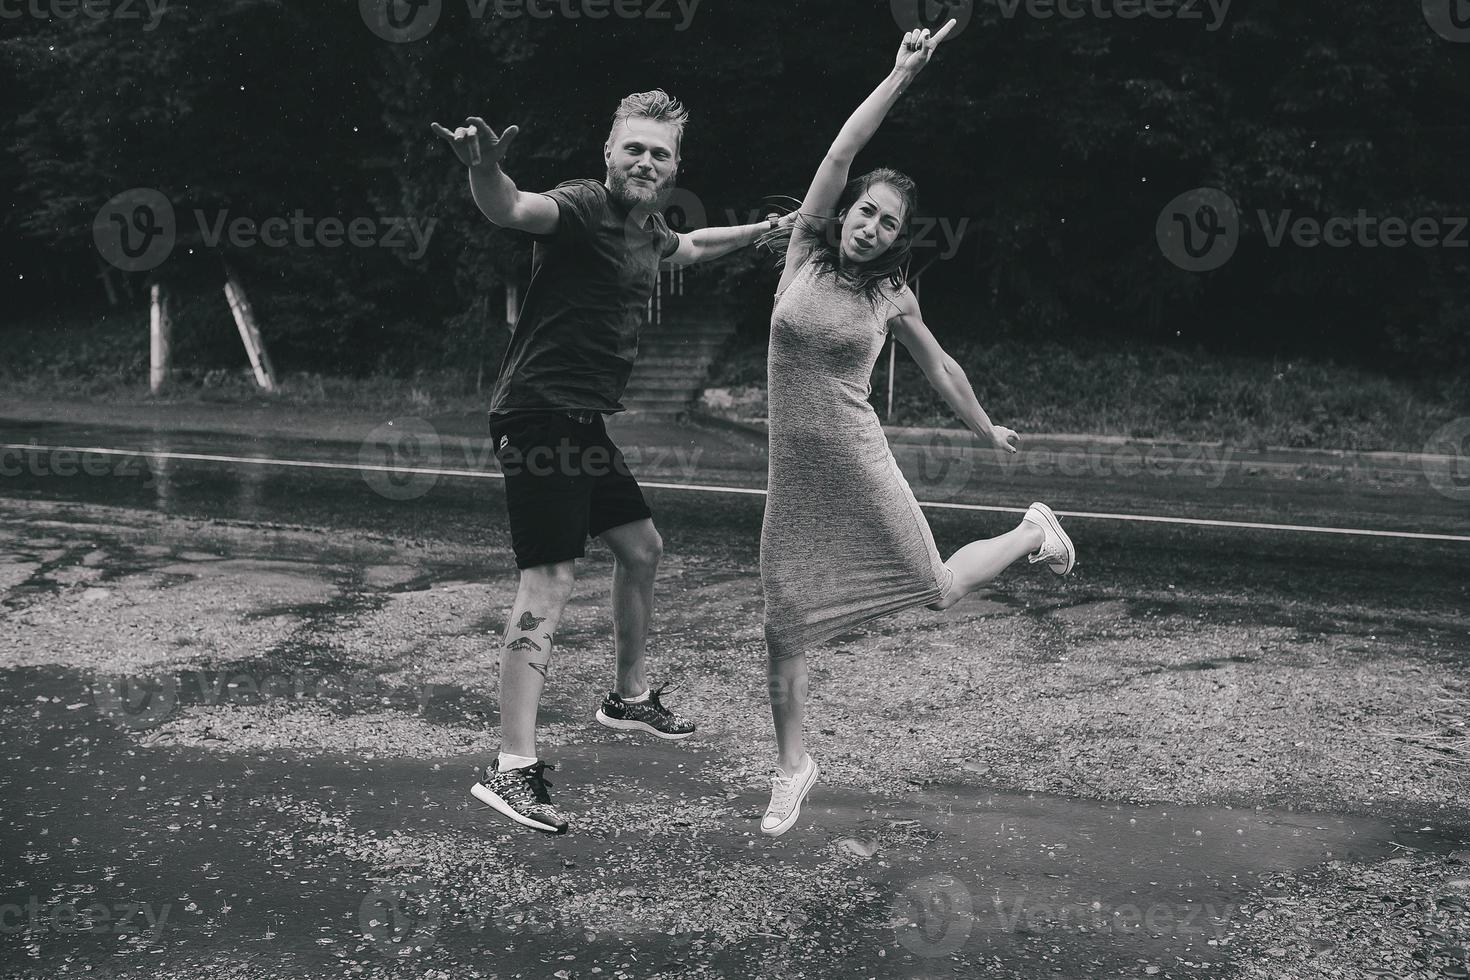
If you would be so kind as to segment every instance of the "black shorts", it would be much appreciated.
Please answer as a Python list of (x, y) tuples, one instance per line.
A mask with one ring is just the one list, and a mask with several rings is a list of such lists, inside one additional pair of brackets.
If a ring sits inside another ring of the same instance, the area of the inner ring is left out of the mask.
[(587, 538), (628, 523), (650, 518), (652, 514), (620, 451), (609, 438), (602, 414), (594, 414), (589, 422), (576, 421), (564, 411), (523, 411), (488, 417), (496, 458), (505, 477), (505, 491), (510, 530), (517, 566), (522, 569), (584, 557)]

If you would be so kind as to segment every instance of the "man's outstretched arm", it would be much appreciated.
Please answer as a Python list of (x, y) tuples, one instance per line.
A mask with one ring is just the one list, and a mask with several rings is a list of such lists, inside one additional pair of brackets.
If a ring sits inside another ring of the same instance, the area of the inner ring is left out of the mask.
[(763, 235), (794, 220), (794, 214), (777, 219), (774, 225), (769, 220), (747, 225), (701, 228), (689, 233), (681, 234), (679, 248), (667, 257), (666, 261), (676, 265), (684, 265), (714, 259), (751, 244)]
[(451, 131), (436, 122), (431, 127), (436, 134), (450, 142), (458, 159), (468, 168), (472, 196), (482, 213), (496, 225), (539, 235), (550, 234), (557, 229), (560, 213), (557, 204), (545, 195), (520, 191), (499, 165), (519, 128), (511, 125), (498, 135), (479, 117), (468, 117), (466, 126)]

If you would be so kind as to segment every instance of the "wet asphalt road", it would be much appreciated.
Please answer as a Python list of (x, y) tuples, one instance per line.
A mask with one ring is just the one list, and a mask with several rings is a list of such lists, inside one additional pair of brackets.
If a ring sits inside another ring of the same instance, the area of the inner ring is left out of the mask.
[[(260, 936), (255, 976), (270, 972), (276, 935), (294, 940), (284, 973), (304, 975), (333, 966), (329, 951), (308, 952), (327, 921), (347, 920), (348, 933), (372, 882), (333, 866), (290, 871), (292, 856), (250, 846), (280, 814), (240, 808), (239, 798), (271, 793), (355, 808), (384, 830), (408, 820), (427, 832), (456, 829), (465, 816), (434, 809), (435, 792), (452, 793), (451, 779), (412, 762), (378, 762), (322, 773), (280, 762), (239, 770), (204, 753), (176, 769), (147, 776), (128, 740), (105, 724), (38, 726), (25, 740), (6, 740), (7, 766), (47, 759), (48, 777), (6, 781), (6, 824), (103, 843), (41, 875), (48, 894), (69, 895), (96, 878), (91, 866), (112, 866), (120, 893), (132, 877), (170, 882), (157, 894), (183, 895), (171, 913), (183, 923), (190, 956), (204, 972), (217, 956), (240, 957), (243, 931)], [(1082, 833), (1098, 856), (1089, 882), (1106, 882), (1112, 906), (1151, 888), (1176, 908), (1208, 908), (1200, 931), (1161, 945), (1070, 940), (1054, 962), (1076, 963), (1091, 955), (1100, 973), (1125, 973), (1139, 951), (1219, 962), (1204, 925), (1244, 894), (1238, 876), (1300, 870), (1331, 856), (1371, 860), (1389, 853), (1391, 841), (1438, 849), (1443, 841), (1414, 836), (1418, 826), (1365, 819), (1195, 809), (1175, 824), (1151, 811), (993, 795), (983, 801), (938, 798), (873, 813), (873, 820), (905, 822), (925, 811), (984, 811), (986, 824), (951, 818), (943, 846), (887, 883), (896, 889), (919, 872), (980, 882), (989, 878), (1022, 843), (1047, 850)], [(1394, 608), (1405, 619), (1450, 617), (1470, 606), (1469, 544), (1076, 519), (1067, 522), (1081, 554), (1074, 587), (1117, 593), (1210, 592), (1250, 623), (1300, 622), (1297, 606)], [(329, 528), (402, 540), (507, 547), (500, 482), (443, 475), (406, 493), (356, 472), (122, 456), (105, 472), (60, 476), (30, 465), (0, 478), (0, 498), (57, 502), (154, 511), (197, 520)], [(1384, 486), (1335, 480), (1271, 480), (1238, 473), (1139, 478), (978, 467), (963, 476), (910, 474), (917, 496), (1016, 508), (1043, 498), (1057, 509), (1462, 533), (1470, 529), (1470, 505), (1421, 486)], [(754, 575), (761, 515), (760, 496), (653, 489), (647, 492), (669, 552)], [(225, 436), (175, 436), (116, 429), (7, 424), (3, 441), (356, 462), (359, 447)], [(411, 930), (432, 922), (444, 960), (419, 959), (412, 970), (476, 962), (491, 975), (503, 965), (535, 977), (585, 967), (588, 944), (579, 934), (542, 939), (584, 960), (551, 964), (514, 923), (479, 923), (459, 947), (447, 940), (454, 910), (436, 909), (409, 923)], [(121, 976), (147, 971), (146, 942), (130, 958), (116, 959), (118, 935), (47, 947), (43, 961), (5, 965), (43, 971), (103, 964)], [(1010, 515), (937, 509), (927, 512), (942, 553), (1011, 526)], [(192, 892), (213, 892), (220, 877), (235, 878), (236, 923), (224, 937), (185, 913)], [(13, 713), (79, 685), (44, 672), (14, 675), (5, 702)], [(641, 951), (649, 968), (682, 962), (680, 938), (617, 939), (612, 960)], [(880, 975), (954, 975), (933, 949), (947, 937), (935, 934), (925, 955), (866, 971)], [(759, 469), (727, 465), (681, 474), (708, 483), (759, 483)], [(549, 871), (587, 856), (540, 838), (530, 848)], [(1002, 935), (982, 951), (1056, 976)], [(870, 802), (837, 791), (821, 805), (859, 820)], [(1156, 862), (1137, 867), (1138, 845), (1126, 842), (1142, 816)], [(160, 851), (154, 836), (167, 840), (169, 820), (186, 831), (177, 848)], [(759, 972), (765, 959), (748, 951), (728, 964)], [(1225, 837), (1197, 852), (1199, 826)], [(5, 870), (22, 875), (17, 849), (5, 847)], [(943, 885), (911, 901), (953, 900)], [(1249, 833), (1249, 854), (1225, 833)], [(701, 792), (698, 779), (680, 773), (690, 795)], [(1465, 657), (1466, 645), (1447, 644), (1446, 656)], [(684, 768), (664, 752), (651, 764)], [(359, 786), (374, 786), (371, 802), (361, 800)], [(522, 957), (501, 954), (521, 942)]]
[[(190, 518), (338, 528), (413, 540), (508, 543), (500, 481), (449, 475), (388, 474), (184, 460), (161, 460), (145, 454), (158, 451), (336, 462), (346, 467), (395, 459), (414, 466), (413, 457), (390, 457), (350, 444), (0, 421), (0, 441), (143, 451), (94, 460), (100, 475), (87, 475), (74, 459), (71, 476), (53, 476), (54, 454), (13, 454), (0, 480), (0, 496), (148, 509)], [(1199, 588), (1269, 610), (1307, 599), (1350, 606), (1387, 604), (1414, 614), (1470, 607), (1470, 577), (1464, 571), (1470, 543), (1072, 518), (1066, 521), (1080, 552), (1072, 581), (1116, 591)], [(918, 499), (1023, 509), (1031, 500), (1046, 500), (1055, 510), (1470, 535), (1470, 492), (1440, 493), (1421, 480), (1362, 481), (1332, 475), (1309, 478), (1251, 475), (1203, 460), (1166, 467), (1162, 474), (1117, 473), (1112, 461), (1057, 465), (955, 463), (949, 456), (894, 447)], [(761, 496), (666, 489), (646, 490), (668, 552), (755, 572), (762, 510)], [(762, 487), (765, 465), (753, 448), (740, 460), (738, 439), (698, 428), (658, 434), (658, 445), (638, 445), (644, 465), (634, 469), (643, 481)], [(941, 553), (947, 554), (970, 540), (1003, 532), (1016, 522), (1009, 514), (930, 508), (926, 511)], [(446, 448), (432, 461), (445, 470), (486, 469), (487, 447)]]

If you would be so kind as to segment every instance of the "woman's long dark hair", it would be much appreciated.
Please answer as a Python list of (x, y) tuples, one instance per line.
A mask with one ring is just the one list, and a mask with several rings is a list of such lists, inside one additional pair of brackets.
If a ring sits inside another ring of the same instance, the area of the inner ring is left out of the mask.
[[(835, 209), (838, 216), (851, 207), (875, 184), (886, 184), (899, 193), (905, 204), (901, 230), (887, 251), (872, 261), (842, 267), (840, 251), (840, 222), (837, 217), (823, 218), (799, 215), (797, 219), (805, 234), (813, 239), (814, 251), (808, 262), (817, 263), (816, 269), (833, 273), (842, 281), (859, 290), (875, 305), (885, 285), (894, 290), (904, 287), (912, 252), (911, 223), (917, 208), (917, 186), (911, 178), (896, 170), (884, 166), (852, 179), (844, 187)], [(783, 268), (788, 245), (796, 225), (776, 229), (760, 238), (759, 245), (777, 254), (776, 268)]]

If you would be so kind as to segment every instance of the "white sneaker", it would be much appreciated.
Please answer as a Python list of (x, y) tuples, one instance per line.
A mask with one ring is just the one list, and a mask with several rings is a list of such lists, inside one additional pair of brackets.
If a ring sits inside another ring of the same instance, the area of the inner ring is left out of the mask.
[(761, 831), (767, 835), (778, 836), (790, 829), (799, 817), (802, 803), (816, 780), (819, 768), (810, 754), (804, 756), (804, 765), (791, 777), (785, 777), (778, 769), (772, 778), (772, 794), (770, 803), (761, 823)]
[(1073, 543), (1064, 531), (1052, 510), (1044, 503), (1034, 502), (1022, 519), (1034, 524), (1043, 530), (1044, 540), (1039, 549), (1027, 557), (1031, 563), (1045, 562), (1051, 571), (1058, 575), (1066, 575), (1074, 568), (1076, 555)]

